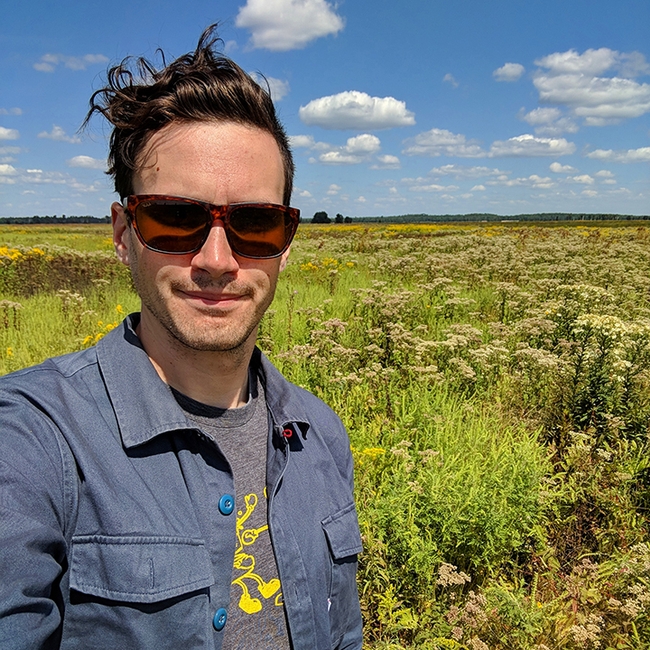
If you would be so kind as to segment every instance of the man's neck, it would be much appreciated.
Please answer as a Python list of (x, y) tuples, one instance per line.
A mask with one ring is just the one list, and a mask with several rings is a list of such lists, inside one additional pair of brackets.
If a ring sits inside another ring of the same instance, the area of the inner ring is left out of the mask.
[(255, 343), (255, 333), (239, 347), (232, 350), (222, 351), (202, 351), (189, 348), (176, 339), (158, 323), (152, 325), (144, 318), (135, 329), (149, 358), (161, 379), (176, 390), (198, 402), (225, 409), (240, 407), (248, 401), (248, 370)]

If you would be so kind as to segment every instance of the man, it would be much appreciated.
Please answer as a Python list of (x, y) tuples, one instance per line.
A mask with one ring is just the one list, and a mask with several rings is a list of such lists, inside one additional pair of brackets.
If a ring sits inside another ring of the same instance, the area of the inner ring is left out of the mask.
[(108, 163), (121, 201), (112, 205), (113, 238), (118, 258), (129, 266), (142, 308), (92, 348), (9, 375), (0, 381), (1, 455), (0, 462), (0, 647), (4, 649), (267, 649), (317, 650), (361, 647), (361, 618), (355, 579), (361, 543), (352, 492), (352, 465), (348, 438), (340, 421), (319, 399), (287, 382), (254, 345), (259, 322), (271, 302), (298, 222), (298, 211), (289, 207), (293, 170), (291, 151), (268, 94), (231, 61), (214, 53), (213, 29), (205, 31), (196, 50), (158, 71), (142, 59), (134, 76), (125, 63), (109, 71), (109, 85), (92, 96), (90, 115), (99, 110), (113, 125)]

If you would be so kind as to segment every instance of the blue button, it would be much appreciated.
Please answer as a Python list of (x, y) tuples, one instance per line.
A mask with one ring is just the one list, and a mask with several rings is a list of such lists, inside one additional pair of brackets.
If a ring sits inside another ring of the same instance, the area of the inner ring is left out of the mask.
[(225, 627), (227, 618), (227, 612), (225, 608), (219, 608), (216, 612), (213, 618), (213, 626), (216, 631), (220, 631)]
[(234, 508), (234, 503), (235, 501), (233, 495), (225, 494), (220, 498), (218, 506), (220, 512), (224, 515), (229, 515), (233, 512)]

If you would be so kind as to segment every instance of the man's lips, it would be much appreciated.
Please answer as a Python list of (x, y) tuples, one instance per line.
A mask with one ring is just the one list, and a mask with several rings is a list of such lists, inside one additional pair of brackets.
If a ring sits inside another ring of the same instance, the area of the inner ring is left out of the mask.
[(223, 292), (197, 291), (179, 290), (180, 295), (181, 294), (188, 299), (200, 302), (206, 305), (222, 305), (220, 306), (232, 305), (246, 297), (246, 296), (242, 294)]

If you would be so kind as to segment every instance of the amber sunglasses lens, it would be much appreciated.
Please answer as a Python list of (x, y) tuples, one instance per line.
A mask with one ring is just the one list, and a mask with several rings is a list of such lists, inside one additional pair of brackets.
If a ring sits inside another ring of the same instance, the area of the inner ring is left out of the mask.
[(295, 229), (288, 212), (278, 208), (248, 205), (234, 207), (230, 212), (229, 226), (225, 231), (232, 250), (242, 256), (256, 258), (269, 258), (278, 256), (288, 247)]
[(201, 205), (188, 202), (168, 200), (144, 200), (137, 205), (134, 216), (138, 232), (147, 246), (156, 251), (174, 253), (183, 253), (196, 251), (201, 247), (207, 237), (211, 225), (212, 219), (209, 211)]
[[(135, 204), (133, 215), (138, 234), (147, 247), (157, 252), (182, 254), (198, 251), (206, 241), (213, 222), (213, 216), (207, 204), (172, 198), (145, 198)], [(297, 227), (297, 216), (292, 218), (293, 209), (269, 205), (244, 204), (231, 206), (223, 218), (226, 236), (232, 251), (243, 257), (258, 258), (270, 258), (279, 256), (287, 249)]]

